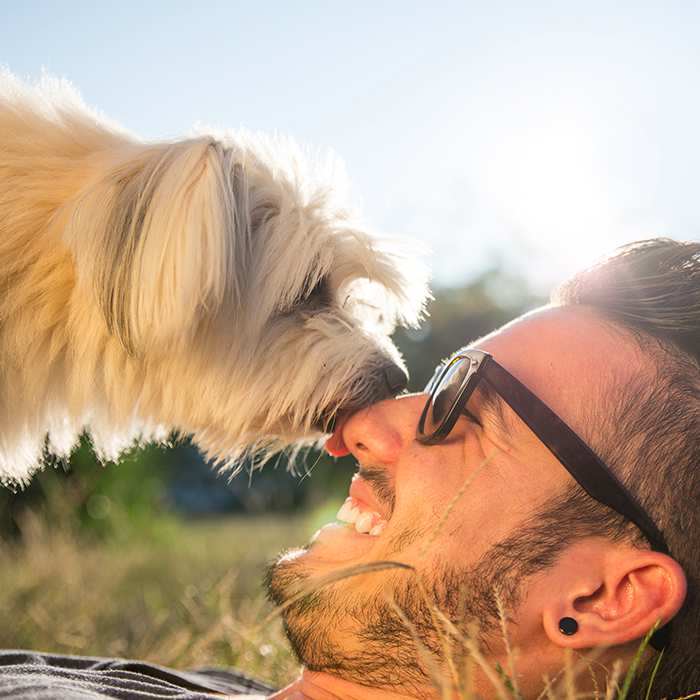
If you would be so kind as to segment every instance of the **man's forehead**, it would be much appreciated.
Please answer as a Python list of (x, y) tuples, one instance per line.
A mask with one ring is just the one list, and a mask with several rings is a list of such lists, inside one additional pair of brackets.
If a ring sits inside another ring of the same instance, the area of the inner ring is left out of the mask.
[(607, 391), (614, 391), (621, 381), (649, 368), (636, 344), (625, 333), (613, 327), (589, 310), (578, 307), (543, 307), (514, 321), (474, 344), (493, 355), (496, 360), (525, 384), (573, 427), (591, 413), (591, 408), (605, 400)]

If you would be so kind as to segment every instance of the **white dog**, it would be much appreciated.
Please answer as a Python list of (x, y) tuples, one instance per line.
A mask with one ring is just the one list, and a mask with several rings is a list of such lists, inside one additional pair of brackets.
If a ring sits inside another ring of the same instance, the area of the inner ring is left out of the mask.
[(361, 406), (399, 391), (406, 385), (402, 361), (388, 337), (396, 322), (412, 324), (418, 320), (426, 297), (425, 274), (413, 255), (372, 236), (337, 202), (334, 182), (315, 179), (290, 141), (240, 133), (204, 134), (180, 141), (145, 143), (87, 108), (68, 83), (49, 78), (33, 88), (0, 70), (0, 482), (23, 485), (40, 465), (43, 450), (67, 456), (84, 430), (88, 430), (98, 455), (112, 460), (137, 440), (165, 440), (173, 430), (190, 435), (206, 454), (228, 467), (247, 449), (277, 449), (303, 439), (318, 438), (338, 411)]

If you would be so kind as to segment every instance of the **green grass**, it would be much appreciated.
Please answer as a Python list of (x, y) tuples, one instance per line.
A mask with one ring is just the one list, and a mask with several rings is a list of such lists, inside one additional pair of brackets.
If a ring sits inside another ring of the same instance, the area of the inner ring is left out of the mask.
[[(53, 521), (28, 511), (21, 522), (22, 538), (14, 542), (0, 542), (0, 648), (22, 648), (61, 653), (141, 659), (181, 669), (202, 666), (235, 667), (278, 688), (294, 679), (299, 668), (284, 638), (280, 622), (262, 593), (261, 580), (267, 563), (283, 549), (304, 543), (319, 525), (333, 518), (336, 502), (304, 516), (274, 515), (223, 518), (199, 521), (184, 521), (162, 514), (141, 530), (131, 529), (118, 538), (98, 536), (77, 526), (75, 519)], [(510, 654), (507, 667), (489, 668), (473, 637), (459, 631), (435, 608), (434, 620), (446, 650), (456, 650), (454, 659), (448, 654), (450, 676), (436, 676), (441, 697), (457, 697), (474, 700), (470, 679), (477, 666), (492, 681), (495, 697), (512, 700), (520, 699), (515, 673), (517, 654)], [(588, 667), (586, 660), (569, 657), (566, 666), (541, 697), (578, 698), (576, 676)], [(624, 699), (634, 670), (621, 675), (618, 667), (606, 688), (594, 697)], [(427, 665), (438, 670), (439, 659), (425, 659)], [(428, 654), (416, 638), (417, 656)], [(428, 605), (433, 605), (424, 589), (416, 582)], [(501, 610), (505, 642), (505, 613)], [(467, 652), (466, 664), (458, 663)]]
[(308, 541), (315, 524), (307, 517), (263, 516), (184, 522), (170, 518), (144, 537), (133, 536), (127, 541), (111, 542), (78, 535), (34, 517), (25, 519), (21, 544), (0, 544), (0, 648), (31, 648), (62, 653), (136, 658), (181, 668), (209, 665), (235, 666), (276, 686), (291, 680), (299, 669), (287, 646), (278, 619), (262, 628), (259, 624), (272, 610), (262, 594), (261, 581), (266, 563), (282, 549)]

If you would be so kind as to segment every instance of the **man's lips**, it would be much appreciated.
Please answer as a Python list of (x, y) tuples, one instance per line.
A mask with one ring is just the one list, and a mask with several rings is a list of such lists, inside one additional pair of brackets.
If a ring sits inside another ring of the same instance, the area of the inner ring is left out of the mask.
[(349, 491), (349, 496), (365, 504), (369, 510), (377, 512), (386, 521), (390, 520), (390, 515), (385, 507), (377, 500), (372, 488), (369, 483), (357, 474), (353, 477)]

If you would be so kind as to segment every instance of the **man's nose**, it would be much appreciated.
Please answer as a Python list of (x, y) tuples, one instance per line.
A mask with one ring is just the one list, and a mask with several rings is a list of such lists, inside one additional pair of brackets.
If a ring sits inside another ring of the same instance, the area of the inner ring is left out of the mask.
[(426, 397), (420, 394), (386, 400), (370, 406), (352, 414), (340, 428), (343, 443), (348, 453), (352, 453), (361, 463), (390, 464), (397, 460), (407, 445), (413, 442), (417, 423)]

